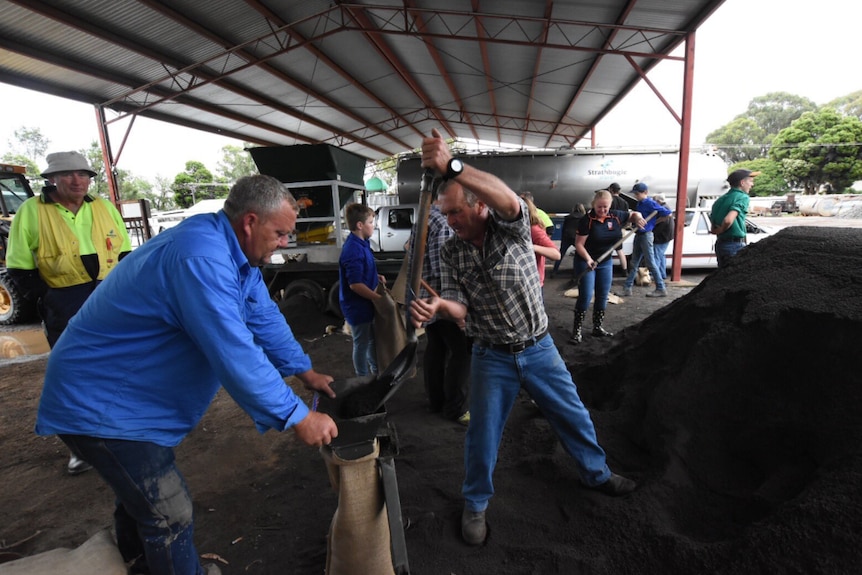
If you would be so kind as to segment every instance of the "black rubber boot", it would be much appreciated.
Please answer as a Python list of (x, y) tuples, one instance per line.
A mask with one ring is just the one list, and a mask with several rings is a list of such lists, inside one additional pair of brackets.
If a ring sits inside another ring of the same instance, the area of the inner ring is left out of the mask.
[(573, 332), (571, 337), (567, 342), (574, 345), (581, 343), (582, 339), (582, 333), (581, 329), (586, 315), (586, 311), (581, 311), (576, 309), (574, 312), (574, 319)]
[(612, 337), (613, 333), (604, 330), (602, 326), (605, 314), (604, 310), (598, 310), (594, 309), (593, 314), (593, 328), (592, 335), (596, 337)]

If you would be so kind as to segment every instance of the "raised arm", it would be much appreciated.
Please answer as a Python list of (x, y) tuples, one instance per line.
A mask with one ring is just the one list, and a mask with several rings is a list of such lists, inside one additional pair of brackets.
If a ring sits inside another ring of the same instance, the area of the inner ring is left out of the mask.
[[(477, 169), (466, 164), (461, 174), (456, 177), (457, 182), (475, 194), (475, 196), (505, 220), (515, 220), (520, 213), (520, 203), (516, 194), (502, 180), (491, 174)], [(446, 174), (448, 163), (452, 156), (448, 146), (437, 129), (432, 129), (432, 136), (422, 140), (422, 167), (432, 169), (441, 174)]]

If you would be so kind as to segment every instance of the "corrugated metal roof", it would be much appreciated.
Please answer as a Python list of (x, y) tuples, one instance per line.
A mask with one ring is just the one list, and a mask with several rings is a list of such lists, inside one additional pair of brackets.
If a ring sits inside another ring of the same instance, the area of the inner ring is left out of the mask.
[(448, 136), (534, 148), (574, 147), (640, 80), (639, 69), (646, 71), (668, 57), (724, 0), (379, 0), (375, 1), (275, 0), (0, 0), (0, 81), (105, 107), (109, 121), (123, 114), (137, 114), (222, 134), (258, 145), (329, 143), (373, 160), (411, 150), (435, 126)]

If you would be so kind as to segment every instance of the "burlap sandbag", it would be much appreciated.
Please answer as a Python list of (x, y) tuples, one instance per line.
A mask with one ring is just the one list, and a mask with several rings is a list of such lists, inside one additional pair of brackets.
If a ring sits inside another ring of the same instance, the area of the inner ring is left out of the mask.
[(394, 575), (388, 519), (381, 481), (377, 467), (379, 444), (375, 439), (373, 453), (355, 460), (344, 460), (334, 454), (331, 448), (324, 446), (320, 451), (326, 464), (332, 488), (338, 493), (338, 506), (333, 516), (327, 541), (326, 575)]
[(7, 575), (127, 575), (127, 569), (122, 557), (109, 531), (101, 530), (76, 549), (59, 548), (36, 555), (22, 558), (8, 563), (0, 564), (0, 574)]
[(407, 345), (407, 335), (404, 314), (402, 309), (392, 296), (391, 292), (380, 282), (375, 290), (383, 297), (373, 300), (375, 310), (374, 325), (374, 332), (378, 370), (385, 370), (393, 360)]
[(635, 285), (640, 286), (647, 286), (651, 284), (653, 280), (650, 273), (648, 268), (644, 267), (638, 267), (637, 273), (635, 281)]

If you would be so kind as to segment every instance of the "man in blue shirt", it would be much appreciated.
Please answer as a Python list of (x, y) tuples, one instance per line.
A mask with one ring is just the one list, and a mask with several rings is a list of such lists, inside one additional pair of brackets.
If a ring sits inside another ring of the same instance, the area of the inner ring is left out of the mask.
[(623, 296), (632, 296), (632, 287), (642, 260), (652, 275), (656, 285), (655, 291), (646, 293), (647, 297), (667, 297), (666, 285), (654, 260), (653, 232), (656, 222), (656, 218), (669, 215), (673, 212), (670, 209), (661, 205), (648, 196), (648, 187), (646, 183), (640, 182), (635, 184), (632, 190), (638, 202), (635, 209), (646, 218), (655, 211), (657, 215), (649, 220), (642, 229), (637, 230), (634, 237), (632, 258), (630, 270), (624, 284)]
[(194, 216), (136, 249), (109, 274), (64, 331), (50, 354), (35, 429), (39, 435), (57, 434), (75, 454), (92, 465), (116, 494), (115, 525), (119, 548), (126, 562), (135, 561), (132, 572), (193, 575), (203, 573), (193, 541), (192, 499), (175, 463), (173, 449), (197, 425), (221, 385), (252, 418), (260, 432), (292, 428), (302, 442), (312, 446), (329, 444), (338, 431), (330, 416), (310, 411), (282, 379), (294, 375), (308, 387), (333, 397), (332, 377), (316, 372), (268, 293), (258, 266), (268, 262), (275, 249), (285, 246), (297, 220), (296, 201), (278, 180), (267, 176), (242, 177), (233, 187), (221, 212)]

